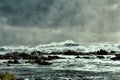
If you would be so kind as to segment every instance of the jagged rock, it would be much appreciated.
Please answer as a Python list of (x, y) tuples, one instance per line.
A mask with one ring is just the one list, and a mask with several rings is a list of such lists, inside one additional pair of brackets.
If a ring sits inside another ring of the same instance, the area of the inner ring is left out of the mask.
[(97, 50), (96, 55), (106, 55), (111, 54), (105, 50), (102, 50), (102, 49), (98, 51)]

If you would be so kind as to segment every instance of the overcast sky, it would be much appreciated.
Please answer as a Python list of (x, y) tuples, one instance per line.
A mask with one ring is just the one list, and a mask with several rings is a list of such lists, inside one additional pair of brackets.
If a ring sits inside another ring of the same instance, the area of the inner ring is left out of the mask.
[(30, 45), (30, 46), (54, 42), (59, 42), (68, 40), (72, 40), (76, 42), (90, 43), (93, 42), (119, 42), (120, 40), (120, 0), (0, 0), (0, 46), (7, 45)]

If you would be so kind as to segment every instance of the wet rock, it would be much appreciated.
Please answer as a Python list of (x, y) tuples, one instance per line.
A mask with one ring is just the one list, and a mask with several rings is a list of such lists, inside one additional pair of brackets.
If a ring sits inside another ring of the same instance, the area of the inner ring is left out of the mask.
[(106, 58), (103, 56), (99, 56), (101, 55), (97, 56), (97, 58), (102, 59)]
[(105, 50), (102, 50), (102, 49), (98, 51), (94, 54), (99, 55), (106, 55), (111, 54)]
[(111, 58), (111, 60), (120, 60), (120, 54), (115, 54), (115, 57)]
[(81, 58), (87, 59), (91, 59), (92, 58), (88, 56), (85, 56)]
[(57, 56), (48, 56), (47, 60), (59, 59), (65, 59), (65, 58)]
[(25, 59), (31, 59), (32, 57), (32, 56), (28, 54), (23, 52), (24, 53), (20, 53), (19, 56), (20, 58)]
[(19, 61), (15, 59), (16, 60), (11, 61), (13, 60), (10, 60), (6, 63), (13, 64), (19, 64)]
[(109, 53), (114, 54), (116, 53), (116, 51), (112, 51)]
[(80, 56), (76, 56), (75, 58), (82, 58)]

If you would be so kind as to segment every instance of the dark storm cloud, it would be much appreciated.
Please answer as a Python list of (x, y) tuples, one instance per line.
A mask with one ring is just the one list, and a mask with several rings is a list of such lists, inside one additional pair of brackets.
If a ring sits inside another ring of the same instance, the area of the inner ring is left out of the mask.
[(80, 42), (103, 42), (112, 41), (116, 42), (120, 41), (120, 36), (119, 38), (120, 32), (120, 1), (118, 0), (0, 0), (0, 44), (3, 45), (36, 45), (40, 43), (47, 43), (55, 41), (62, 41), (71, 39), (72, 40)]
[(7, 19), (7, 24), (9, 24), (13, 26), (26, 26), (35, 25), (39, 23), (40, 25), (40, 22), (43, 18), (48, 12), (49, 11), (49, 7), (53, 4), (53, 0), (0, 0), (0, 14), (2, 17), (6, 17)]
[[(0, 15), (3, 17), (7, 18), (7, 22), (6, 23), (12, 26), (19, 26), (23, 27), (34, 26), (44, 27), (48, 26), (53, 27), (62, 26), (60, 27), (65, 26), (69, 26), (76, 25), (80, 22), (78, 21), (76, 22), (74, 18), (75, 18), (76, 14), (78, 14), (81, 9), (81, 8), (83, 4), (82, 3), (84, 2), (80, 1), (75, 0), (77, 1), (69, 0), (71, 1), (65, 0), (67, 1), (59, 0), (61, 1), (55, 0), (33, 0), (35, 1), (31, 0), (3, 0), (2, 2), (1, 0), (0, 7)], [(83, 24), (81, 18), (81, 24)]]

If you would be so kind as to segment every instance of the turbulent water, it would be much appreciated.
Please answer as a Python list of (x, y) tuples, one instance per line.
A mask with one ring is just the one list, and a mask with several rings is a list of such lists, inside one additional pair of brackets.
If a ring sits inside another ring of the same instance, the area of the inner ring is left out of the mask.
[(19, 53), (19, 51), (23, 52), (21, 51), (26, 52), (28, 51), (29, 53), (29, 51), (38, 50), (42, 52), (57, 52), (61, 51), (72, 50), (78, 52), (92, 52), (102, 49), (109, 51), (113, 51), (111, 50), (119, 52), (120, 50), (120, 43), (114, 43), (110, 42), (106, 43), (88, 43), (90, 44), (84, 43), (75, 43), (74, 41), (70, 40), (67, 41), (58, 43), (55, 42), (50, 44), (39, 45), (34, 47), (20, 46), (21, 47), (12, 46), (6, 46), (8, 47), (5, 46), (1, 47), (0, 50), (1, 52), (14, 51), (18, 51)]
[[(23, 64), (19, 64), (8, 66), (6, 66), (3, 62), (6, 60), (0, 60), (0, 72), (9, 72), (15, 74), (16, 74), (17, 77), (28, 78), (31, 80), (37, 79), (38, 80), (119, 80), (120, 78), (120, 61), (113, 61), (109, 59), (115, 55), (104, 55), (105, 58), (103, 59), (98, 59), (96, 56), (92, 55), (86, 55), (92, 58), (88, 59), (85, 59), (81, 58), (79, 59), (75, 58), (76, 56), (61, 55), (61, 54), (57, 56), (65, 57), (67, 59), (61, 59), (49, 61), (53, 63), (52, 65), (48, 66), (39, 65), (35, 64), (36, 65), (30, 64), (26, 64), (25, 65), (24, 60), (18, 60)], [(96, 51), (100, 49), (103, 49), (109, 51), (113, 50), (117, 52), (118, 54), (120, 51), (120, 44), (118, 43), (96, 43), (88, 44), (76, 43), (72, 41), (67, 41), (59, 43), (54, 43), (43, 45), (39, 45), (35, 47), (27, 47), (23, 46), (19, 47), (1, 47), (0, 51), (1, 51), (0, 53), (3, 54), (7, 52), (12, 52), (17, 51), (22, 52), (26, 52), (31, 53), (29, 52), (34, 51), (49, 52), (47, 53), (54, 52), (59, 52), (69, 50), (73, 50), (77, 52), (91, 52)], [(83, 56), (87, 56), (85, 55), (80, 55)]]

